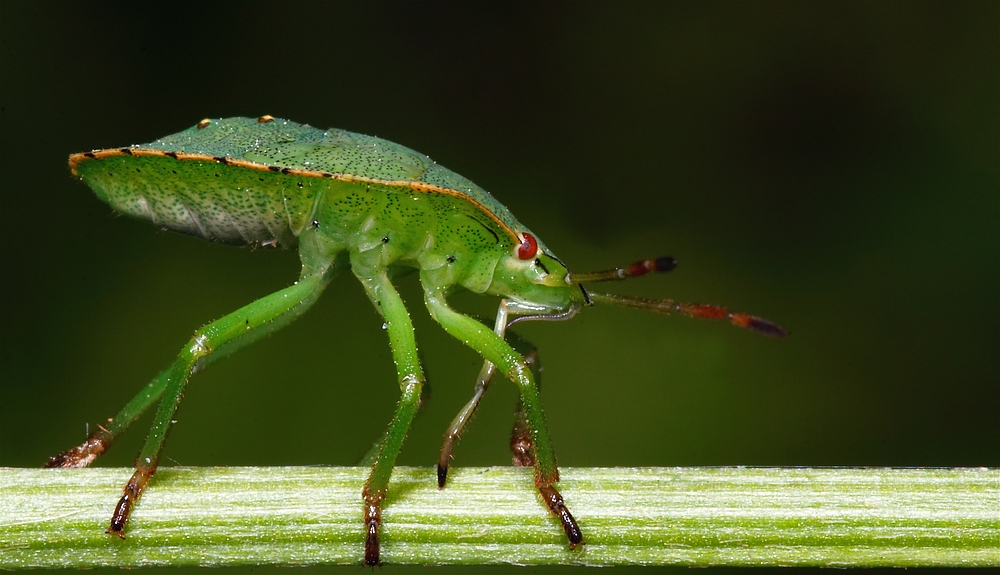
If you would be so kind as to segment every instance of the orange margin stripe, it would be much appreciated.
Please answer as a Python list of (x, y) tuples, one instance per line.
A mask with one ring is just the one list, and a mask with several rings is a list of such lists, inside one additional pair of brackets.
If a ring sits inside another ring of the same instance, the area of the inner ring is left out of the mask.
[(166, 151), (146, 148), (118, 148), (116, 149), (105, 149), (73, 154), (69, 156), (69, 166), (73, 175), (79, 177), (77, 168), (83, 161), (120, 156), (144, 156), (169, 158), (180, 161), (199, 161), (210, 162), (267, 172), (279, 172), (283, 174), (304, 177), (327, 178), (348, 183), (362, 183), (407, 188), (417, 192), (436, 193), (458, 197), (469, 202), (489, 217), (518, 244), (522, 241), (518, 234), (490, 210), (461, 191), (432, 184), (407, 180), (384, 180), (359, 176), (275, 166), (223, 156), (212, 156), (205, 154)]

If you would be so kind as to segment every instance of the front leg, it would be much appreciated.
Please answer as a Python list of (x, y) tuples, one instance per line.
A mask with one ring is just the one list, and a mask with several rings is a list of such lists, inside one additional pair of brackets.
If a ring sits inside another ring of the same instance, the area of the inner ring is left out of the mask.
[(583, 543), (582, 533), (554, 485), (559, 479), (558, 467), (543, 416), (535, 382), (530, 369), (523, 356), (518, 353), (502, 338), (481, 323), (452, 309), (445, 300), (443, 290), (425, 289), (425, 302), (432, 316), (450, 334), (476, 351), (519, 387), (522, 412), (530, 430), (531, 442), (534, 455), (535, 483), (543, 500), (551, 512), (558, 517), (567, 536), (571, 549)]
[[(483, 396), (493, 379), (497, 368), (488, 359), (484, 364), (475, 383), (473, 396), (454, 418), (445, 433), (437, 469), (438, 488), (442, 489), (445, 485), (455, 443), (474, 414)], [(499, 305), (495, 323), (494, 332), (502, 339), (505, 335), (508, 317), (507, 307), (503, 302)]]
[(364, 563), (369, 566), (380, 565), (380, 532), (382, 504), (386, 496), (393, 467), (411, 423), (419, 407), (424, 378), (419, 361), (412, 323), (403, 302), (383, 270), (372, 277), (359, 277), (370, 298), (385, 319), (386, 327), (402, 393), (394, 416), (384, 437), (363, 492), (364, 502), (364, 521), (366, 534)]
[[(496, 371), (495, 366), (490, 361), (485, 361), (476, 381), (473, 396), (456, 416), (446, 430), (437, 468), (438, 487), (444, 489), (455, 443), (475, 412), (484, 394), (492, 381)], [(537, 387), (540, 387), (540, 373), (541, 367), (536, 348), (529, 342), (511, 331), (506, 330), (508, 319), (507, 306), (503, 302), (499, 307), (494, 329), (495, 333), (509, 342), (515, 350), (524, 355), (525, 361), (532, 373)], [(510, 445), (513, 455), (513, 463), (520, 467), (533, 467), (535, 461), (530, 429), (524, 414), (522, 403), (519, 397)]]
[[(522, 467), (533, 467), (535, 463), (531, 429), (524, 410), (523, 401), (519, 398), (515, 413), (515, 420), (510, 439), (510, 447), (512, 454), (512, 461), (515, 466)], [(525, 360), (535, 379), (536, 387), (540, 389), (541, 383), (541, 364), (537, 349), (529, 342), (520, 338), (512, 332), (508, 332), (507, 338), (518, 351), (524, 354)]]

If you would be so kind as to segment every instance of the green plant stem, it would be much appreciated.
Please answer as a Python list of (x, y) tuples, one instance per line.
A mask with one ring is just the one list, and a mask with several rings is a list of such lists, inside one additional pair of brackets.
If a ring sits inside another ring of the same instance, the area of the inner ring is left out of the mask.
[[(761, 565), (881, 566), (1000, 565), (1000, 469), (620, 468), (564, 468), (559, 487), (585, 534), (585, 548), (570, 552), (557, 520), (546, 512), (532, 486), (532, 470), (511, 468), (453, 468), (447, 488), (438, 491), (433, 468), (396, 468), (383, 515), (382, 559), (385, 563), (428, 564)], [(363, 550), (361, 489), (368, 469), (324, 467), (260, 468), (161, 468), (136, 509), (125, 540), (103, 533), (130, 469), (0, 469), (0, 568), (182, 565), (243, 565), (360, 564)]]

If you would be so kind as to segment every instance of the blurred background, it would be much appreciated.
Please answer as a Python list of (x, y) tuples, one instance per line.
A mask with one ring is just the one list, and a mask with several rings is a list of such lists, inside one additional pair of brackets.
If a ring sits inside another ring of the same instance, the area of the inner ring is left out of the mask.
[[(776, 320), (793, 334), (779, 341), (715, 322), (604, 307), (586, 309), (570, 322), (523, 324), (516, 330), (539, 346), (544, 366), (542, 400), (561, 466), (765, 465), (770, 466), (998, 466), (1000, 456), (1000, 4), (992, 3), (650, 3), (445, 4), (431, 3), (3, 3), (0, 7), (0, 219), (0, 465), (35, 467), (82, 440), (166, 366), (197, 327), (293, 282), (299, 269), (295, 252), (215, 245), (115, 215), (67, 171), (68, 153), (148, 142), (210, 117), (270, 115), (376, 135), (416, 149), (489, 190), (575, 271), (590, 271), (666, 254), (679, 260), (676, 271), (610, 287), (623, 293), (722, 305)], [(312, 310), (295, 324), (193, 378), (163, 455), (162, 465), (354, 465), (386, 427), (399, 395), (382, 322), (350, 273), (339, 276)], [(415, 275), (398, 281), (412, 314), (432, 394), (398, 459), (401, 465), (434, 465), (446, 425), (469, 397), (481, 360), (428, 319)], [(497, 382), (455, 451), (455, 466), (509, 465), (508, 438), (516, 396), (513, 385)], [(149, 428), (146, 416), (96, 463), (101, 466), (130, 466)], [(465, 293), (454, 301), (463, 310), (492, 317), (497, 301)]]

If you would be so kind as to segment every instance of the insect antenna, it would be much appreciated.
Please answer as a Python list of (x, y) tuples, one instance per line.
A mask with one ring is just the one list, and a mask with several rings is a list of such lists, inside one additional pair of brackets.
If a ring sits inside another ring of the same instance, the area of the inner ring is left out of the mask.
[(784, 337), (788, 335), (787, 331), (775, 323), (765, 319), (742, 313), (728, 311), (725, 307), (713, 305), (682, 303), (676, 302), (671, 299), (657, 299), (611, 294), (589, 293), (591, 300), (596, 303), (602, 303), (644, 309), (664, 314), (677, 313), (693, 317), (712, 319), (727, 319), (734, 325), (774, 337)]
[(667, 256), (659, 258), (637, 261), (624, 268), (616, 268), (602, 271), (585, 273), (569, 273), (569, 283), (581, 283), (623, 280), (632, 277), (637, 277), (656, 272), (664, 272), (672, 270), (676, 267), (677, 261), (672, 257)]
[[(671, 299), (657, 299), (629, 296), (588, 292), (580, 286), (588, 303), (603, 303), (649, 310), (663, 314), (678, 313), (694, 317), (713, 319), (727, 319), (734, 325), (774, 337), (784, 337), (788, 335), (787, 331), (775, 323), (765, 319), (742, 313), (728, 311), (725, 307), (712, 305), (683, 303), (676, 302)], [(626, 267), (587, 273), (569, 273), (568, 282), (579, 284), (593, 282), (618, 281), (651, 273), (671, 271), (677, 266), (677, 261), (672, 257), (667, 256), (658, 258), (637, 261)]]

